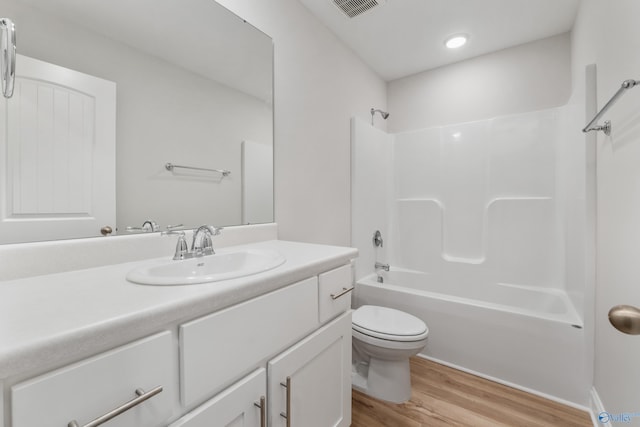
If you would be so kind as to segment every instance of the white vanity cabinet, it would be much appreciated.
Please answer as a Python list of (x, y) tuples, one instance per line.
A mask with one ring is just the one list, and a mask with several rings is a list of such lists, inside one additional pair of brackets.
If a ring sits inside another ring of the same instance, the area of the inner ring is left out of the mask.
[(348, 427), (351, 422), (351, 312), (348, 312), (295, 345), (268, 363), (268, 402), (269, 426), (316, 427)]
[[(336, 297), (351, 285), (351, 267), (347, 265), (182, 325), (180, 329), (181, 378), (183, 405), (187, 406), (198, 402), (251, 369), (257, 370), (229, 386), (176, 422), (171, 427), (229, 426), (258, 427), (272, 426), (307, 427), (347, 427), (351, 421), (351, 317), (348, 292)], [(265, 397), (266, 405), (260, 402), (261, 397)], [(319, 316), (320, 311), (325, 307), (323, 316)]]
[(274, 426), (311, 427), (348, 427), (351, 421), (351, 312), (347, 312), (286, 350), (268, 362), (266, 370), (262, 367), (227, 388), (174, 423), (169, 427), (259, 427)]
[[(120, 278), (129, 266), (118, 266), (93, 272), (89, 269), (51, 277), (35, 278), (4, 290), (6, 296), (13, 297), (24, 288), (24, 298), (36, 292), (50, 292), (51, 312), (56, 312), (80, 289), (86, 293), (89, 285), (96, 299), (87, 309), (62, 320), (43, 318), (30, 324), (17, 310), (14, 323), (25, 322), (20, 334), (0, 331), (0, 338), (13, 340), (21, 345), (19, 354), (10, 345), (0, 349), (0, 427), (77, 427), (102, 425), (112, 427), (278, 427), (347, 427), (351, 420), (351, 326), (350, 291), (353, 282), (349, 262), (357, 253), (352, 249), (274, 241), (260, 245), (282, 251), (288, 260), (279, 271), (249, 280), (188, 287), (141, 288)], [(43, 322), (54, 322), (54, 333), (40, 332)], [(126, 307), (106, 304), (104, 301), (127, 301)], [(40, 365), (44, 363), (60, 368), (47, 372)], [(87, 325), (98, 325), (99, 331)], [(81, 354), (87, 358), (77, 362)]]
[[(111, 427), (153, 427), (165, 425), (167, 420), (172, 414), (173, 403), (177, 396), (176, 368), (172, 348), (172, 337), (170, 332), (164, 332), (32, 379), (15, 385), (11, 389), (12, 427), (54, 427), (67, 426), (75, 420), (77, 426), (82, 426), (128, 403), (141, 402), (115, 417), (106, 424)], [(140, 388), (140, 396), (135, 392)]]

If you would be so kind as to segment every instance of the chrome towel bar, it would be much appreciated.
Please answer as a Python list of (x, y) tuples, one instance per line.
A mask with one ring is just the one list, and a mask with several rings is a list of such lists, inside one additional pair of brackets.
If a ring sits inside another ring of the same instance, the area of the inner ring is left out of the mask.
[(619, 89), (597, 114), (594, 117), (582, 130), (585, 133), (593, 130), (598, 131), (603, 131), (608, 137), (611, 132), (611, 121), (605, 121), (603, 125), (594, 125), (601, 117), (625, 92), (627, 90), (639, 84), (640, 84), (640, 81), (630, 79), (624, 81)]
[(168, 171), (172, 171), (176, 168), (205, 171), (214, 172), (220, 173), (225, 177), (231, 174), (231, 171), (222, 169), (216, 169), (204, 168), (188, 166), (179, 165), (175, 165), (171, 163), (167, 163), (166, 162), (165, 167)]

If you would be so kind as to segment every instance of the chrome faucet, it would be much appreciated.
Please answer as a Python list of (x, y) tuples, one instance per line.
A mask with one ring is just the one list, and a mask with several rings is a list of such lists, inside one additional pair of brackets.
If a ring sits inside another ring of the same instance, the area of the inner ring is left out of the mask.
[(380, 269), (388, 272), (390, 269), (390, 268), (389, 264), (384, 264), (379, 262), (375, 262), (375, 271), (380, 270)]
[(164, 235), (177, 234), (179, 235), (175, 250), (173, 260), (182, 260), (195, 257), (198, 257), (215, 254), (212, 243), (212, 237), (215, 236), (220, 235), (223, 228), (216, 227), (209, 225), (203, 225), (194, 230), (191, 250), (189, 250), (184, 231), (169, 230), (162, 233)]
[(197, 257), (208, 255), (215, 254), (212, 243), (212, 237), (221, 234), (222, 228), (218, 228), (210, 225), (203, 225), (194, 230), (193, 239), (191, 247), (191, 255)]

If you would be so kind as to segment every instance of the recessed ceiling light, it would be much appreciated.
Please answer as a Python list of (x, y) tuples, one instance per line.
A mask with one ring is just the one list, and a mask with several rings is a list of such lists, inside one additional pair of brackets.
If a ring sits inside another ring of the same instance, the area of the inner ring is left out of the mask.
[(464, 34), (457, 34), (446, 39), (445, 42), (445, 46), (450, 49), (455, 49), (465, 45), (468, 39), (468, 36)]

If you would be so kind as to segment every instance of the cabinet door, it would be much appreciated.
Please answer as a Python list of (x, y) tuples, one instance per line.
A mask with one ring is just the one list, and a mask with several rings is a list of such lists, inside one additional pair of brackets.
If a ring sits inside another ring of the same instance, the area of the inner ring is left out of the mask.
[(266, 372), (264, 368), (260, 368), (236, 383), (190, 413), (169, 426), (172, 427), (265, 427), (261, 420), (267, 410), (258, 405), (266, 405), (261, 399), (266, 397)]
[(287, 426), (287, 420), (281, 414), (288, 416), (291, 427), (312, 427), (349, 426), (351, 422), (351, 310), (298, 343), (268, 363), (269, 418), (271, 427)]

